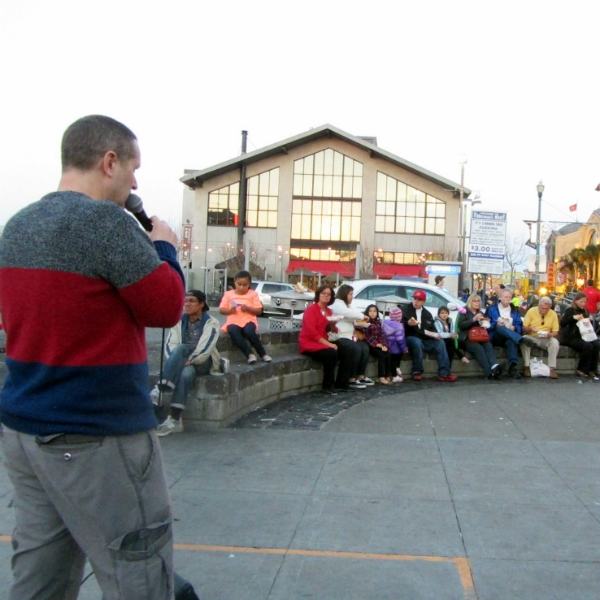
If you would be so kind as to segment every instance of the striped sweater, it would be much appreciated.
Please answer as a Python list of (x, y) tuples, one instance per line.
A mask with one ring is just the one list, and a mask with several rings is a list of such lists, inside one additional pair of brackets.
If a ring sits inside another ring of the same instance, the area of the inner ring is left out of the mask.
[(167, 242), (152, 243), (131, 217), (115, 203), (95, 200), (76, 192), (54, 192), (17, 213), (6, 225), (0, 243), (0, 303), (7, 335), (6, 345), (8, 374), (0, 399), (0, 420), (9, 427), (28, 434), (45, 435), (62, 432), (95, 435), (120, 435), (144, 431), (157, 426), (148, 392), (148, 376), (145, 327), (172, 327), (180, 318), (183, 301), (182, 273), (176, 260), (175, 248)]

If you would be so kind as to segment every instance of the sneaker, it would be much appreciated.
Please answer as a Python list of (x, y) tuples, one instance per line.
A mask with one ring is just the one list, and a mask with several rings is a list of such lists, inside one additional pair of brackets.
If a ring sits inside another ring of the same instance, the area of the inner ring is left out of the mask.
[(418, 382), (422, 381), (422, 374), (418, 373), (417, 374), (413, 374), (412, 378), (413, 380)]
[(250, 354), (247, 359), (247, 363), (249, 364), (253, 364), (257, 362), (257, 359), (255, 355), (254, 354)]
[(265, 354), (262, 358), (263, 361), (266, 362), (271, 362), (272, 360), (272, 359), (269, 355)]
[(550, 369), (550, 378), (553, 379), (558, 379), (559, 376), (558, 375), (555, 370), (556, 369)]
[(402, 383), (404, 381), (403, 377), (399, 376), (397, 376), (392, 379), (392, 383)]
[(448, 382), (453, 382), (457, 380), (457, 376), (456, 376), (452, 374), (449, 374), (446, 376), (436, 378), (439, 380), (437, 381)]
[(529, 365), (524, 367), (523, 376), (526, 377), (531, 377), (531, 373)]
[(353, 381), (355, 382), (350, 382), (349, 385), (350, 389), (366, 389), (367, 386), (365, 384), (361, 383), (358, 381)]
[(462, 363), (465, 364), (469, 364), (470, 361), (469, 360), (467, 357), (463, 357), (461, 360)]
[(491, 373), (494, 378), (498, 378), (502, 375), (503, 369), (503, 367), (499, 364), (497, 363), (491, 366)]
[(152, 403), (156, 406), (160, 406), (161, 398), (161, 393), (157, 385), (156, 384), (152, 390), (151, 389), (150, 396)]
[(225, 374), (230, 372), (230, 361), (228, 358), (222, 357), (220, 359), (220, 371)]
[(403, 377), (403, 374), (400, 368), (397, 368), (396, 371), (397, 376), (402, 377)]
[(374, 381), (367, 377), (364, 378), (357, 381), (360, 383), (366, 386), (372, 386), (374, 385)]
[(184, 429), (182, 419), (176, 420), (169, 415), (165, 421), (157, 427), (157, 436), (164, 436), (168, 435), (172, 433), (183, 433)]
[(536, 347), (537, 345), (534, 340), (526, 336), (523, 336), (519, 342), (519, 344), (522, 344), (527, 346), (531, 348)]
[(333, 396), (337, 396), (337, 390), (333, 388), (325, 388), (322, 390), (325, 394)]

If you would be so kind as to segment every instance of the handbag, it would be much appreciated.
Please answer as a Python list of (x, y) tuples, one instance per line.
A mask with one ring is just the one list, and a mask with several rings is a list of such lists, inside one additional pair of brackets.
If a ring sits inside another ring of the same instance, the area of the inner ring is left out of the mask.
[(590, 321), (589, 318), (585, 318), (578, 321), (577, 324), (582, 340), (587, 342), (591, 342), (597, 340), (598, 338)]
[(471, 327), (468, 331), (468, 340), (473, 343), (480, 343), (489, 342), (490, 338), (487, 330), (480, 326)]

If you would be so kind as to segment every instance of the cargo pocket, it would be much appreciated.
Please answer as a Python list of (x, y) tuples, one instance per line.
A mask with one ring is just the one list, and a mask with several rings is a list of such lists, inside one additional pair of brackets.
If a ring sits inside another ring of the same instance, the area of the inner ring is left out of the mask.
[(129, 600), (148, 600), (169, 598), (173, 597), (172, 574), (172, 526), (170, 521), (152, 524), (145, 528), (130, 532), (112, 541), (107, 547), (113, 552), (115, 569), (119, 587), (120, 596)]

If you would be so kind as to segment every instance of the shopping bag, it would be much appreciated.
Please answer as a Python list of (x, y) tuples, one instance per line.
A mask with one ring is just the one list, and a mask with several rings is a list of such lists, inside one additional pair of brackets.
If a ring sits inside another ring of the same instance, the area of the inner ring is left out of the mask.
[(588, 317), (577, 321), (577, 326), (580, 332), (581, 337), (583, 341), (590, 342), (597, 340), (598, 338), (590, 321)]
[(541, 359), (532, 358), (530, 363), (530, 367), (531, 377), (550, 377), (550, 370), (549, 366), (544, 363)]

